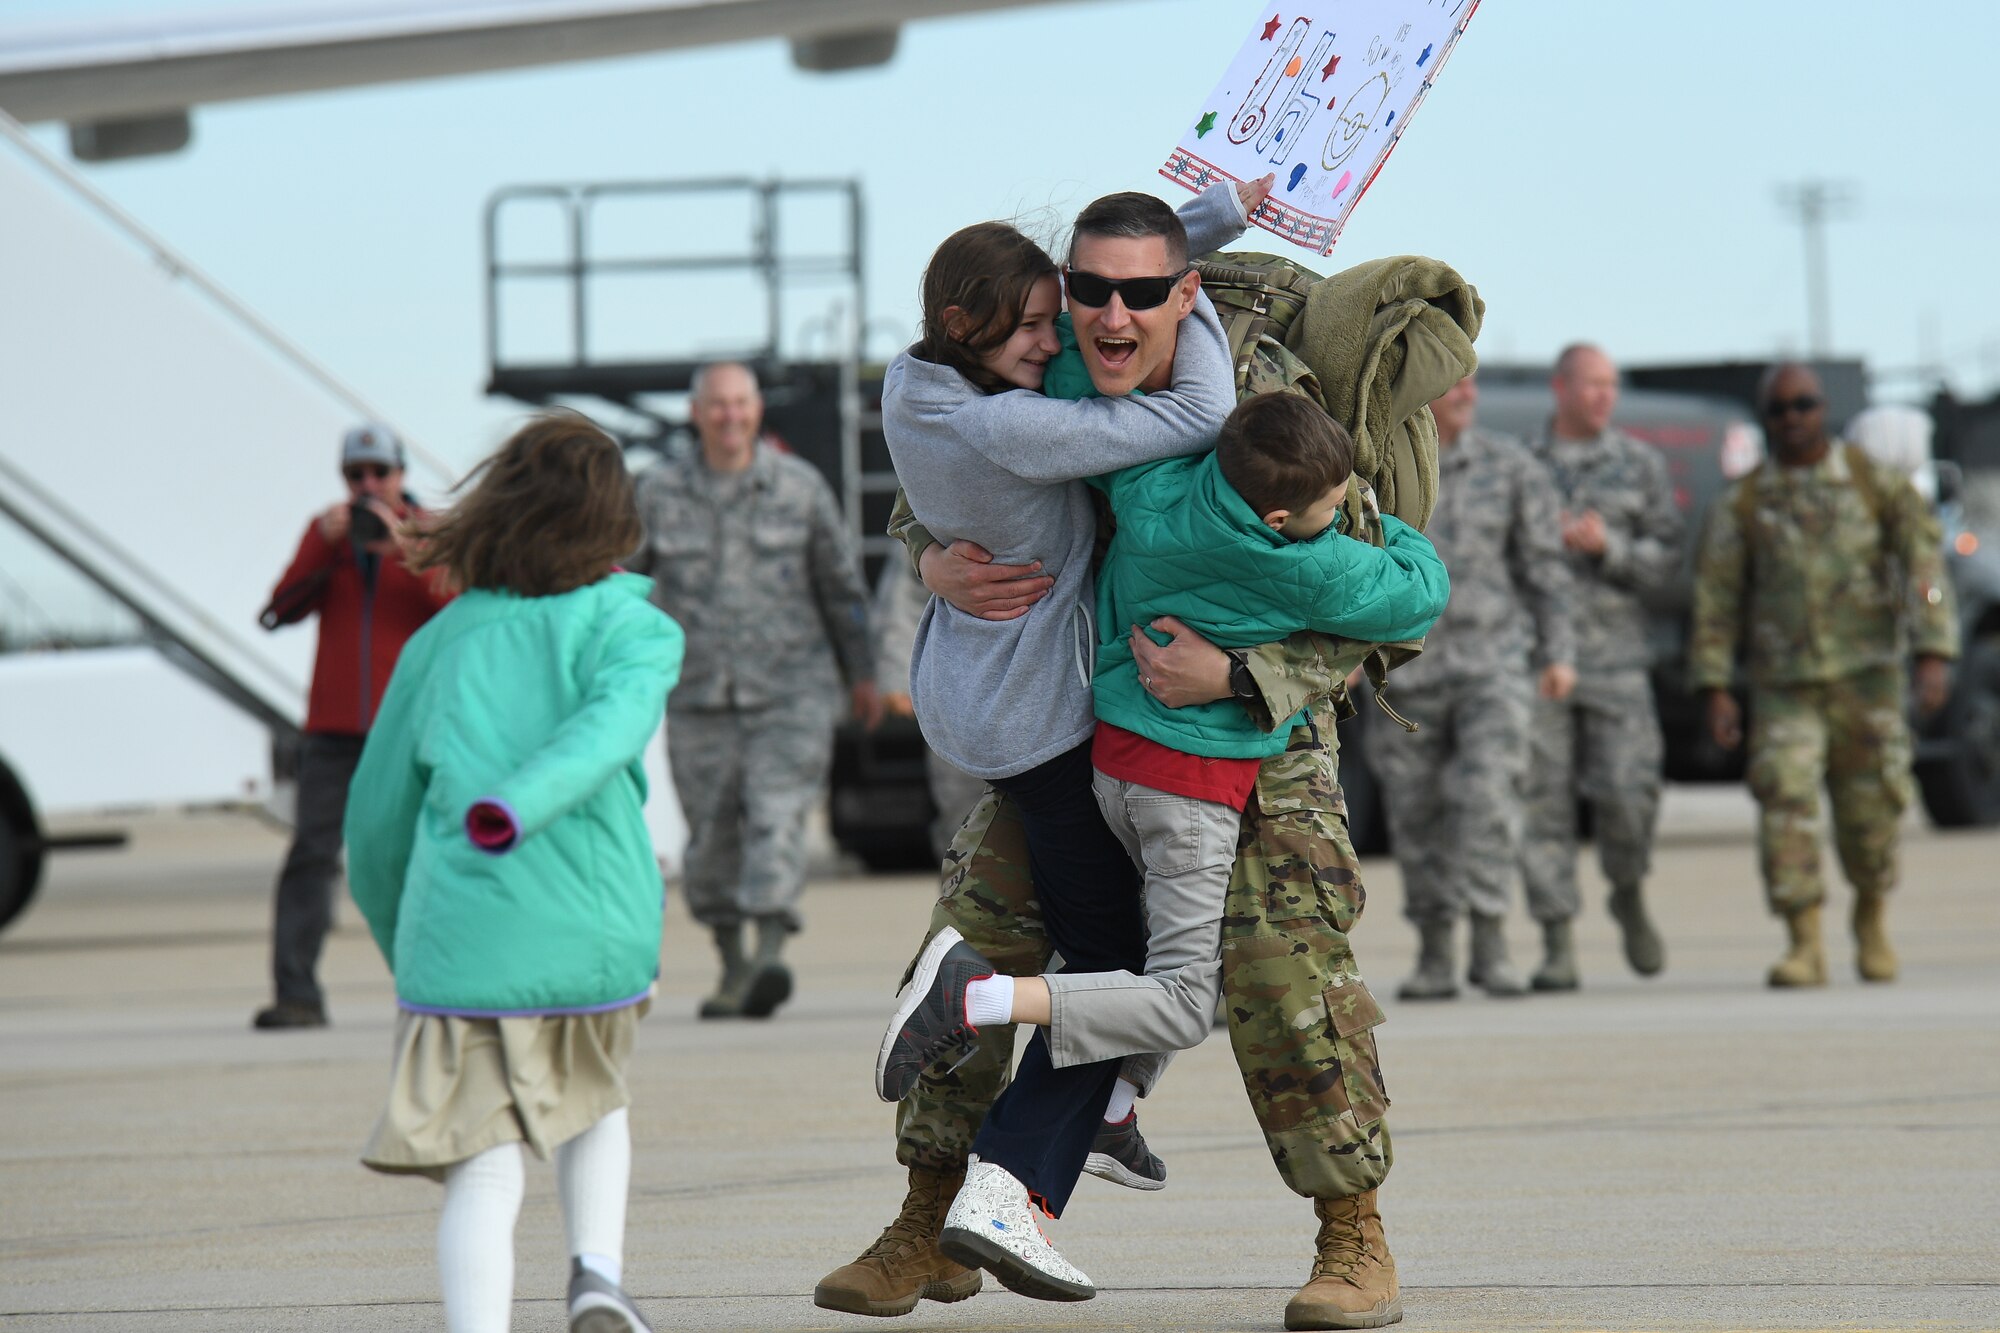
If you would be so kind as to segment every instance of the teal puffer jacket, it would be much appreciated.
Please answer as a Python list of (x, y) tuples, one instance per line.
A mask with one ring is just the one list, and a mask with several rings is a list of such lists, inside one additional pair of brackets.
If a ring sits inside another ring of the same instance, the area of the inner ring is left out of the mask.
[[(663, 719), (665, 698), (678, 677), (684, 646), (681, 628), (646, 599), (652, 582), (641, 575), (616, 574), (562, 595), (529, 598), (481, 589), (463, 594), (412, 637), (402, 652), (352, 783), (345, 822), (351, 891), (390, 967), (402, 1007), (417, 1011), (489, 1016), (594, 1011), (633, 1002), (647, 991), (658, 972), (663, 886), (642, 812), (646, 786), (639, 757)], [(519, 834), (511, 850), (497, 855), (477, 849), (465, 830), (469, 807), (490, 797), (512, 812)]]
[(1142, 687), (1130, 649), (1128, 631), (1162, 616), (1175, 616), (1221, 647), (1255, 647), (1306, 629), (1375, 643), (1420, 639), (1444, 610), (1450, 588), (1444, 565), (1425, 536), (1392, 517), (1384, 516), (1385, 547), (1379, 548), (1330, 528), (1315, 538), (1295, 542), (1270, 529), (1226, 481), (1212, 453), (1132, 468), (1102, 478), (1118, 527), (1098, 577), (1098, 656), (1092, 685), (1096, 717), (1184, 753), (1213, 758), (1264, 758), (1284, 750), (1292, 723), (1265, 734), (1233, 699), (1169, 710)]

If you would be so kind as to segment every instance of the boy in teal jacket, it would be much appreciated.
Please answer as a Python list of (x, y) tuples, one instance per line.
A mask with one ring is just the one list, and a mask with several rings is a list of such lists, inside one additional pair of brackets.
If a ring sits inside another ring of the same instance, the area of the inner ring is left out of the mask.
[[(1167, 1052), (1197, 1045), (1211, 1028), (1219, 997), (1221, 918), (1243, 811), (1264, 758), (1281, 752), (1304, 712), (1267, 733), (1233, 699), (1172, 710), (1152, 698), (1137, 670), (1126, 633), (1172, 615), (1222, 647), (1255, 646), (1307, 629), (1376, 643), (1420, 639), (1445, 608), (1449, 586), (1444, 566), (1428, 539), (1391, 516), (1384, 516), (1382, 548), (1341, 533), (1341, 511), (1352, 469), (1352, 443), (1344, 429), (1303, 396), (1270, 393), (1242, 401), (1226, 420), (1214, 453), (1136, 466), (1093, 481), (1109, 496), (1118, 527), (1098, 576), (1097, 660), (1092, 681), (1098, 728), (1093, 739), (1094, 793), (1107, 823), (1143, 870), (1148, 949), (1146, 975), (1104, 971), (1016, 978), (1000, 975), (952, 930), (939, 931), (916, 964), (919, 989), (963, 983), (963, 999), (923, 1000), (920, 1007), (970, 1022), (1034, 1022), (1048, 1027), (1051, 1059), (1058, 1067), (1136, 1056), (1114, 1094), (1107, 1121), (1124, 1116), (1137, 1089), (1153, 1087)], [(1094, 1154), (1089, 1168), (1139, 1188), (1160, 1188), (1158, 1164), (1123, 1173)], [(1087, 379), (1062, 373), (1070, 350), (1050, 363), (1044, 390), (1070, 397)]]
[(1210, 1030), (1219, 996), (1221, 917), (1242, 815), (1263, 759), (1280, 752), (1304, 713), (1265, 733), (1234, 699), (1170, 709), (1151, 696), (1133, 658), (1128, 632), (1171, 615), (1222, 648), (1256, 646), (1305, 629), (1377, 643), (1421, 639), (1445, 608), (1449, 587), (1445, 568), (1428, 539), (1393, 517), (1383, 516), (1383, 548), (1342, 534), (1342, 509), (1352, 470), (1352, 440), (1320, 407), (1295, 394), (1268, 394), (1244, 400), (1227, 419), (1213, 453), (1126, 469), (1095, 481), (1108, 496), (1118, 526), (1098, 576), (1098, 650), (1092, 685), (1098, 728), (1093, 740), (1094, 791), (1106, 821), (1146, 873), (1147, 975), (1106, 974), (1052, 977), (1052, 989), (1116, 991), (1064, 1009), (1062, 1054), (1081, 1060), (1187, 1048)]

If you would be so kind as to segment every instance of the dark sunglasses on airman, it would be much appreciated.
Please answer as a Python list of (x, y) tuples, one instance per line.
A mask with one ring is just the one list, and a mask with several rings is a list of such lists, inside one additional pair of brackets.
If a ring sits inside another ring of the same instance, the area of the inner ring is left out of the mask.
[(365, 477), (381, 480), (389, 476), (391, 470), (387, 465), (369, 463), (344, 466), (342, 470), (344, 478), (350, 482), (359, 482)]
[(1802, 395), (1787, 399), (1775, 399), (1765, 404), (1764, 409), (1765, 416), (1775, 418), (1794, 413), (1801, 415), (1808, 414), (1822, 405), (1822, 398), (1810, 395)]
[(1120, 297), (1128, 311), (1142, 311), (1159, 307), (1169, 299), (1178, 283), (1193, 267), (1189, 266), (1171, 275), (1112, 280), (1086, 271), (1066, 267), (1065, 275), (1068, 294), (1078, 304), (1092, 308), (1108, 306), (1114, 294)]

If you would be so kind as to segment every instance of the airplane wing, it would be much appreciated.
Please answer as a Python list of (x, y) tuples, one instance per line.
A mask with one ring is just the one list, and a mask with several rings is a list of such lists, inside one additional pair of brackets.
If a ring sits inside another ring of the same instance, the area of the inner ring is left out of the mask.
[(93, 160), (175, 150), (188, 142), (188, 108), (212, 102), (498, 70), (780, 36), (791, 38), (796, 63), (810, 70), (838, 70), (882, 63), (893, 55), (901, 22), (1067, 0), (406, 0), (402, 3), (317, 1), (216, 13), (147, 15), (59, 27), (0, 29), (0, 106), (20, 122), (67, 120), (77, 156)]

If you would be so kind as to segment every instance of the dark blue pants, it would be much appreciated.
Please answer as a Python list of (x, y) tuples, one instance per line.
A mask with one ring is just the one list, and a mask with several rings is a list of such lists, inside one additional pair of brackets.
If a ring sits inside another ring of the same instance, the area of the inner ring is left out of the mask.
[[(1102, 818), (1091, 788), (1090, 744), (1086, 743), (1023, 774), (991, 783), (1015, 803), (1024, 822), (1032, 880), (1051, 947), (1063, 957), (1063, 972), (1145, 971), (1146, 935), (1140, 897), (1143, 877)], [(1012, 1081), (991, 1108), (970, 1151), (1010, 1171), (1058, 1217), (1081, 1174), (1122, 1062), (1113, 1060), (1056, 1069), (1051, 1062), (1043, 1029), (1036, 1029)]]

